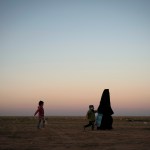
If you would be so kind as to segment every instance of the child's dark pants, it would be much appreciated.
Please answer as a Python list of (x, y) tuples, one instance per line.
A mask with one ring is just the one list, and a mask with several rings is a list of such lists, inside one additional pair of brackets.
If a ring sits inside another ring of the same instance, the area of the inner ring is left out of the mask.
[(91, 126), (91, 129), (94, 130), (94, 125), (95, 121), (89, 121), (89, 124), (85, 125), (84, 128)]

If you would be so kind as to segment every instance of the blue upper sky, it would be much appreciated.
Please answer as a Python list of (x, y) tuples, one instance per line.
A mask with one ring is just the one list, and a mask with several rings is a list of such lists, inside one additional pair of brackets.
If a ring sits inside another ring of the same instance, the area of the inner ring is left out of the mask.
[[(90, 87), (91, 82), (96, 88), (109, 88), (114, 89), (114, 95), (116, 95), (114, 99), (114, 104), (117, 110), (119, 99), (123, 97), (119, 96), (115, 104), (115, 99), (117, 99), (117, 91), (120, 86), (124, 90), (130, 91), (134, 89), (134, 93), (131, 97), (137, 94), (141, 87), (142, 93), (132, 99), (139, 102), (139, 108), (141, 105), (141, 99), (144, 99), (145, 105), (143, 104), (142, 108), (147, 107), (150, 96), (147, 89), (150, 88), (150, 58), (150, 0), (23, 0), (0, 0), (0, 75), (1, 89), (2, 93), (0, 99), (4, 101), (4, 107), (14, 96), (8, 97), (4, 93), (11, 92), (11, 83), (16, 86), (13, 87), (16, 91), (22, 86), (24, 91), (28, 87), (32, 87), (32, 91), (37, 86), (51, 89), (54, 85), (67, 83), (66, 87), (72, 86), (79, 82), (82, 88)], [(60, 86), (57, 90), (62, 90)], [(23, 93), (21, 98), (25, 97)], [(125, 104), (127, 108), (129, 103)], [(127, 84), (130, 84), (128, 89)], [(49, 81), (49, 87), (47, 85)]]

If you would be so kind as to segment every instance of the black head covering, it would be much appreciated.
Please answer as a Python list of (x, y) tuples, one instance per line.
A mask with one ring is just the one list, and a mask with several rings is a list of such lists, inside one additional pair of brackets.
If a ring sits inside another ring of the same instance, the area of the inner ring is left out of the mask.
[(100, 104), (98, 108), (98, 113), (105, 115), (112, 115), (114, 113), (111, 107), (110, 100), (110, 98), (109, 89), (105, 89), (103, 92), (101, 99)]

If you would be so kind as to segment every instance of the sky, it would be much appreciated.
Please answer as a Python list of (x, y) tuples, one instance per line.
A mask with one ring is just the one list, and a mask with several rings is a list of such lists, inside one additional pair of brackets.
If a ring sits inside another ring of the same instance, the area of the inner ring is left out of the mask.
[(104, 89), (109, 89), (110, 93), (111, 105), (115, 115), (130, 116), (149, 116), (150, 114), (150, 57), (150, 0), (0, 0), (0, 104), (0, 116), (15, 115), (16, 116), (26, 115), (32, 116), (36, 110), (40, 99), (44, 101), (45, 116), (54, 116), (70, 116), (85, 115), (91, 103), (97, 108), (100, 102), (101, 96)]

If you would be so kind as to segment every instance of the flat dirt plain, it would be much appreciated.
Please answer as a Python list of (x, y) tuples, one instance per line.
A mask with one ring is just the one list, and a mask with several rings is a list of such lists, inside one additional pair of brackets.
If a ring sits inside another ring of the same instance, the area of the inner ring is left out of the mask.
[(37, 120), (33, 117), (4, 117), (0, 116), (0, 150), (64, 150), (68, 149), (73, 150), (128, 150), (150, 150), (150, 117), (119, 117), (113, 116), (114, 121), (113, 124), (113, 130), (101, 130), (97, 131), (96, 128), (93, 132), (89, 127), (84, 132), (83, 125), (87, 123), (87, 120), (83, 117), (47, 117), (47, 124), (45, 128), (40, 130), (36, 128), (36, 122)]

